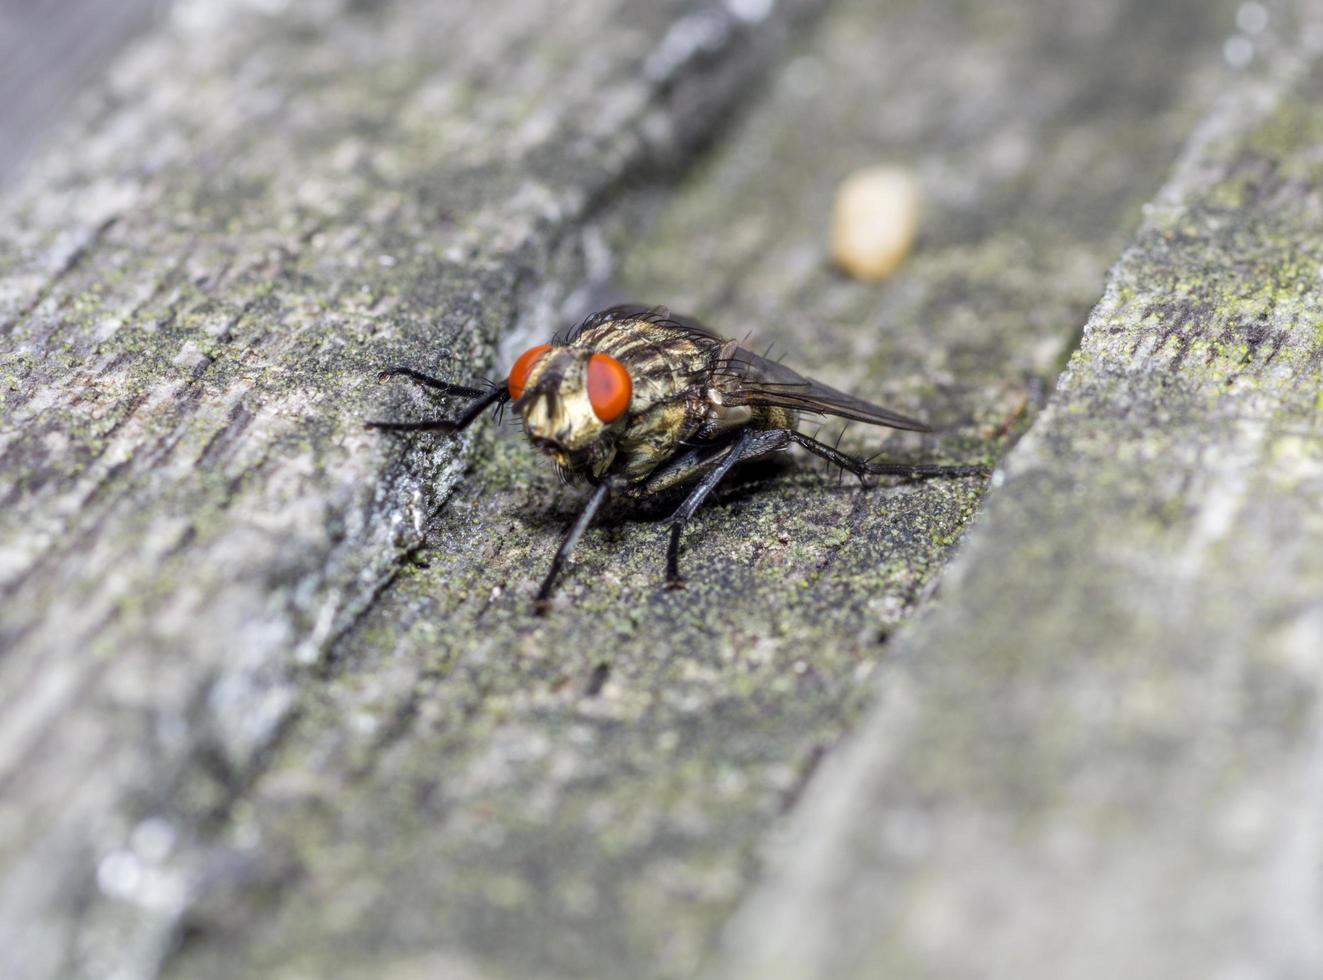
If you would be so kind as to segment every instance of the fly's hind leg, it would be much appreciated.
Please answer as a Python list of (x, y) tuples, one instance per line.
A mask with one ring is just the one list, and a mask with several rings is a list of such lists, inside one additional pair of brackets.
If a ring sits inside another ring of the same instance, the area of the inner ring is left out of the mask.
[(789, 431), (789, 438), (812, 453), (854, 474), (864, 483), (869, 476), (890, 475), (913, 479), (944, 477), (988, 476), (987, 468), (974, 465), (948, 465), (928, 464), (878, 463), (852, 456), (797, 431)]
[[(745, 429), (728, 445), (712, 452), (709, 456), (692, 459), (684, 457), (672, 465), (696, 468), (711, 466), (670, 519), (670, 535), (667, 552), (666, 580), (668, 588), (681, 588), (685, 583), (679, 572), (678, 561), (681, 535), (684, 527), (711, 492), (736, 464), (782, 449), (789, 445), (790, 432), (782, 429), (766, 430), (753, 430)], [(664, 480), (669, 475), (674, 475), (673, 469), (669, 467), (653, 477), (657, 480)]]

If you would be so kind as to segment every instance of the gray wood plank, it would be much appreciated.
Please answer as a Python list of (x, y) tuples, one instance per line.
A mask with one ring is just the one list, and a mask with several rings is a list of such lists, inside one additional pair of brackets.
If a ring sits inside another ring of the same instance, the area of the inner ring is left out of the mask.
[[(983, 492), (977, 481), (888, 487), (864, 494), (808, 459), (754, 472), (702, 512), (683, 554), (691, 584), (682, 594), (662, 589), (665, 507), (617, 510), (587, 535), (550, 619), (532, 620), (527, 602), (582, 491), (559, 488), (553, 471), (512, 433), (483, 430), (477, 464), (428, 530), (416, 561), (337, 645), (332, 677), (317, 687), (212, 854), (240, 833), (248, 843), (227, 861), (278, 870), (257, 884), (220, 882), (187, 913), (190, 940), (169, 963), (173, 977), (343, 972), (508, 977), (691, 976), (710, 953), (724, 921), (758, 875), (758, 852), (817, 765), (852, 729), (892, 657), (887, 637), (919, 607)], [(997, 451), (1034, 415), (1119, 253), (1225, 73), (1219, 46), (1234, 17), (1230, 6), (1078, 3), (1054, 20), (1059, 4), (837, 3), (777, 75), (766, 95), (649, 221), (628, 213), (595, 224), (628, 292), (702, 315), (720, 329), (776, 342), (789, 361), (898, 408), (932, 414), (947, 430), (935, 440), (889, 439), (889, 453), (963, 458)], [(912, 163), (928, 185), (928, 217), (921, 246), (899, 279), (880, 287), (843, 280), (825, 262), (825, 226), (835, 182), (852, 168), (882, 158)], [(873, 452), (884, 434), (853, 428), (842, 445)]]
[(1323, 974), (1323, 754), (1323, 331), (1323, 204), (1319, 149), (1323, 125), (1323, 10), (1315, 3), (1273, 4), (1252, 65), (1203, 122), (1116, 268), (1050, 406), (1004, 464), (975, 531), (944, 583), (940, 610), (901, 639), (866, 725), (810, 788), (764, 885), (742, 908), (727, 941), (722, 977), (862, 978), (882, 976), (1060, 978), (1316, 977)]

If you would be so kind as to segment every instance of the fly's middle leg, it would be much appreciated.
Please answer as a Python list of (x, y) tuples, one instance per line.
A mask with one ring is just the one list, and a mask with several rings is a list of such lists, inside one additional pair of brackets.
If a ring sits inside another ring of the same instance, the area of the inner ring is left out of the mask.
[(736, 464), (785, 448), (790, 443), (788, 430), (746, 430), (740, 433), (724, 452), (724, 456), (700, 480), (670, 519), (670, 535), (667, 552), (666, 582), (669, 589), (683, 587), (684, 580), (679, 571), (678, 563), (680, 539), (684, 527), (711, 492)]

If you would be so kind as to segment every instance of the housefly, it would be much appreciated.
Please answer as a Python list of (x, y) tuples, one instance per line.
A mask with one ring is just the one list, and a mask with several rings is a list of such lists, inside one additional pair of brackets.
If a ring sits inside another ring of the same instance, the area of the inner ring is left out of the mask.
[(438, 391), (472, 399), (456, 418), (405, 422), (368, 421), (367, 428), (381, 431), (454, 433), (465, 428), (490, 407), (511, 404), (532, 444), (551, 458), (566, 479), (586, 481), (593, 489), (556, 553), (536, 597), (536, 610), (545, 613), (556, 581), (583, 532), (612, 494), (641, 499), (692, 483), (691, 489), (671, 518), (666, 564), (667, 586), (680, 587), (679, 554), (682, 530), (711, 492), (737, 464), (797, 445), (860, 477), (894, 475), (908, 478), (986, 476), (984, 467), (874, 462), (848, 455), (797, 430), (802, 415), (825, 415), (899, 429), (928, 432), (927, 424), (851, 396), (751, 352), (689, 318), (671, 315), (666, 308), (620, 305), (590, 315), (562, 341), (534, 346), (517, 358), (505, 383), (478, 388), (452, 384), (403, 366), (383, 370), (378, 379), (403, 378)]

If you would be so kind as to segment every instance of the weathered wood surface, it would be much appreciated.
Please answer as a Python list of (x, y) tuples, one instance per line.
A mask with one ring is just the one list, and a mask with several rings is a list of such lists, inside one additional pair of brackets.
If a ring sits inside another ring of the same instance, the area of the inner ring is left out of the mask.
[[(594, 277), (777, 344), (799, 365), (946, 427), (931, 442), (892, 440), (897, 453), (993, 459), (1033, 418), (1140, 212), (1227, 73), (1219, 54), (1236, 9), (1230, 3), (838, 2), (737, 126), (725, 112), (749, 94), (784, 29), (816, 5), (582, 4), (534, 19), (524, 4), (471, 9), (419, 3), (261, 14), (198, 3), (118, 65), (111, 90), (9, 203), (0, 260), (0, 323), (7, 324), (4, 472), (18, 481), (2, 515), (5, 659), (0, 662), (0, 947), (26, 975), (678, 976), (694, 973), (758, 873), (761, 848), (787, 809), (828, 834), (825, 851), (801, 845), (738, 920), (724, 969), (744, 977), (776, 937), (802, 936), (806, 971), (876, 965), (860, 937), (899, 934), (901, 913), (869, 904), (844, 934), (792, 896), (818, 869), (824, 910), (890, 881), (849, 845), (859, 827), (831, 810), (854, 772), (869, 814), (885, 813), (896, 778), (860, 747), (801, 804), (801, 786), (868, 704), (872, 675), (909, 677), (918, 655), (892, 663), (885, 641), (917, 609), (981, 498), (978, 481), (841, 491), (813, 464), (759, 472), (704, 513), (685, 549), (689, 591), (660, 591), (661, 530), (621, 508), (588, 536), (550, 620), (528, 617), (529, 594), (576, 499), (520, 441), (485, 429), (458, 443), (369, 439), (356, 425), (366, 415), (428, 411), (427, 401), (367, 384), (379, 364), (405, 360), (455, 377), (498, 372), (510, 353), (552, 328)], [(824, 221), (836, 179), (882, 157), (914, 163), (930, 191), (924, 238), (912, 264), (885, 288), (844, 282), (823, 265)], [(964, 634), (918, 632), (905, 642), (938, 665), (931, 720), (964, 718), (953, 694), (989, 680)], [(972, 562), (994, 577), (1005, 552), (1028, 554), (1074, 510), (1016, 519), (1000, 488)], [(971, 807), (981, 791), (1066, 793), (1066, 774), (1025, 766), (1013, 744), (969, 779)], [(968, 631), (1027, 613), (1014, 592), (970, 604)], [(716, 146), (672, 197), (666, 185), (704, 136)], [(1130, 506), (1173, 500), (1170, 486), (1129, 482)], [(976, 720), (1018, 703), (997, 687), (969, 709)], [(1089, 645), (1032, 651), (1085, 671)], [(1015, 844), (996, 837), (991, 857), (1017, 872)], [(1077, 608), (1068, 625), (1100, 645), (1091, 617)], [(895, 721), (885, 698), (865, 735)], [(1033, 908), (1009, 876), (1007, 906)], [(1161, 847), (1130, 828), (1137, 856)], [(1027, 688), (1023, 732), (1041, 707)], [(1232, 293), (1244, 267), (1219, 269)], [(925, 779), (951, 775), (938, 755)]]
[[(148, 974), (179, 933), (183, 912), (216, 878), (204, 844), (228, 818), (330, 646), (390, 579), (464, 469), (468, 441), (420, 447), (409, 454), (361, 430), (362, 419), (381, 410), (373, 373), (385, 359), (487, 371), (495, 344), (523, 316), (541, 330), (559, 284), (584, 280), (578, 225), (626, 180), (663, 172), (721, 120), (788, 28), (816, 4), (788, 2), (750, 18), (695, 3), (415, 3), (242, 6), (196, 1), (118, 62), (103, 92), (6, 204), (0, 247), (0, 327), (5, 335), (0, 581), (4, 594), (0, 670), (1, 952), (5, 975)], [(141, 837), (175, 855), (163, 869), (141, 865)]]
[(1011, 454), (975, 530), (944, 583), (941, 609), (898, 642), (876, 705), (849, 751), (825, 768), (784, 839), (775, 871), (732, 928), (721, 976), (781, 978), (962, 977), (1102, 978), (1323, 977), (1323, 245), (1323, 6), (1273, 7), (1271, 32), (1259, 39), (1258, 63), (1205, 121), (1120, 262), (1048, 409)]

